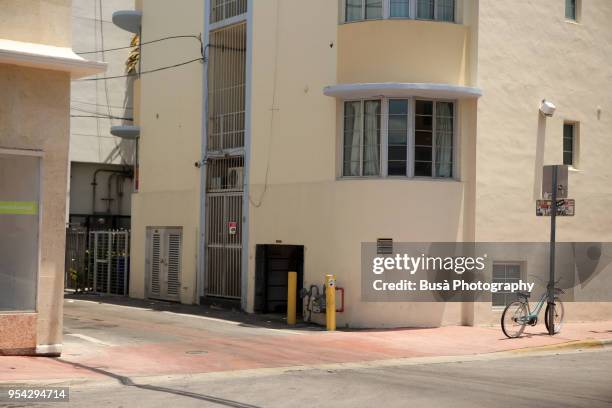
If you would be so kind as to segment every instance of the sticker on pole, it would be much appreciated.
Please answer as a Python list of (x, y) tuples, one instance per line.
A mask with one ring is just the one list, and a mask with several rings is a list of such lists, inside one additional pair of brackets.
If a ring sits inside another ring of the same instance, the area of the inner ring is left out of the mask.
[[(562, 199), (557, 201), (557, 216), (575, 216), (575, 199)], [(536, 209), (536, 216), (551, 216), (552, 212), (552, 200), (537, 200)]]
[(237, 231), (237, 222), (231, 221), (229, 222), (228, 223), (228, 229), (229, 235), (236, 235)]

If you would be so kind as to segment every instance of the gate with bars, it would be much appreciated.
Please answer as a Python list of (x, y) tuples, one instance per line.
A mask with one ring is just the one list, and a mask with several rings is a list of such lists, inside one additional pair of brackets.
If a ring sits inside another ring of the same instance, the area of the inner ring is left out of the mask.
[(209, 159), (208, 164), (206, 206), (206, 223), (207, 227), (206, 242), (206, 296), (240, 299), (241, 295), (242, 229), (243, 181), (243, 157), (232, 157), (219, 159)]
[(84, 290), (91, 288), (91, 280), (88, 273), (87, 230), (81, 227), (69, 226), (66, 231), (66, 244), (65, 267), (65, 289)]
[(222, 27), (209, 32), (208, 63), (208, 99), (207, 122), (205, 242), (205, 254), (204, 295), (208, 297), (217, 297), (229, 299), (241, 299), (243, 202), (245, 126), (246, 93), (247, 31), (246, 22), (233, 23), (225, 19), (228, 15), (245, 12), (247, 2), (240, 0), (213, 5), (211, 19), (219, 22)]
[(89, 274), (93, 291), (97, 293), (120, 295), (127, 295), (129, 284), (129, 247), (130, 235), (129, 231), (91, 231), (89, 235)]

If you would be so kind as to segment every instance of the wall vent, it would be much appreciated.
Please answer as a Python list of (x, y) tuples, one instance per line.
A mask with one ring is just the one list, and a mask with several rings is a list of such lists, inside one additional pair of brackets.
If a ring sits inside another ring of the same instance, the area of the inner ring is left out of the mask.
[(387, 238), (379, 238), (377, 241), (377, 254), (380, 255), (388, 255), (393, 254), (393, 239)]

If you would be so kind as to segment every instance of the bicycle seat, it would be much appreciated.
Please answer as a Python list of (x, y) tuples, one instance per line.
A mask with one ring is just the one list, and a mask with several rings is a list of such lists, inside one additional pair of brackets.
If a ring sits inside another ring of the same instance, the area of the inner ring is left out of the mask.
[(517, 296), (521, 297), (528, 298), (530, 297), (531, 293), (520, 292), (516, 292)]

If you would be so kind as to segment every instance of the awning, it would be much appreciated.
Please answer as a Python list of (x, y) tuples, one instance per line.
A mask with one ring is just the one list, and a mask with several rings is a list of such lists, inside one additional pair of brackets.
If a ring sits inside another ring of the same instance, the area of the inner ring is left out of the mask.
[(428, 98), (454, 99), (479, 98), (482, 94), (482, 90), (478, 88), (465, 86), (434, 83), (355, 83), (353, 84), (340, 84), (325, 87), (323, 91), (325, 95), (341, 99), (359, 99), (381, 97), (390, 97), (397, 98), (414, 96)]
[(71, 48), (51, 46), (47, 45), (0, 39), (0, 64), (8, 64), (50, 70), (70, 72), (72, 79), (76, 79), (104, 72), (106, 71), (106, 63), (87, 60), (75, 54)]

